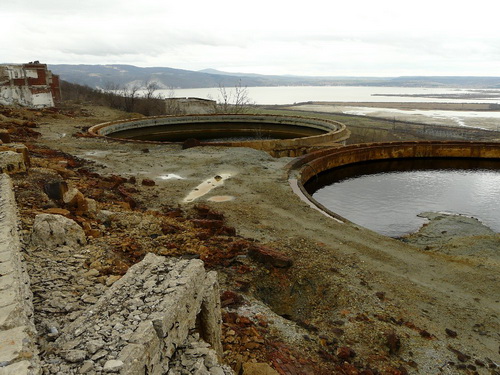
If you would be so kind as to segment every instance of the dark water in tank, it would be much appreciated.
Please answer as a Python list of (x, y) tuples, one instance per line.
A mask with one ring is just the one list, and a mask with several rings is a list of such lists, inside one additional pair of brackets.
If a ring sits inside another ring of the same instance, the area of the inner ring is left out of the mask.
[(332, 211), (355, 223), (387, 236), (396, 237), (417, 231), (427, 220), (416, 216), (423, 212), (444, 212), (467, 215), (477, 218), (494, 231), (500, 232), (500, 160), (464, 159), (433, 159), (409, 159), (361, 163), (340, 168), (325, 172), (311, 179), (305, 186), (313, 198)]
[(151, 126), (145, 127), (127, 129), (113, 132), (108, 136), (127, 139), (164, 142), (182, 142), (190, 138), (194, 138), (206, 142), (258, 141), (262, 140), (299, 138), (325, 134), (325, 130), (305, 126), (293, 125), (282, 123), (278, 124), (265, 122), (251, 123), (227, 121), (228, 122), (199, 122)]

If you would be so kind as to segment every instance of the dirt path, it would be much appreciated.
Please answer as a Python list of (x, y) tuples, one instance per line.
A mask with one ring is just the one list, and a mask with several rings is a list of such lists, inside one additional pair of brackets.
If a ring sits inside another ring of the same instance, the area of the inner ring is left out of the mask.
[[(43, 134), (38, 143), (93, 162), (93, 169), (103, 175), (110, 174), (155, 180), (155, 186), (138, 186), (141, 203), (150, 209), (159, 209), (163, 204), (188, 210), (194, 204), (202, 202), (223, 213), (240, 236), (260, 241), (294, 259), (290, 269), (259, 268), (253, 271), (245, 292), (263, 301), (280, 315), (299, 324), (305, 330), (303, 336), (294, 344), (315, 350), (324, 360), (337, 363), (338, 374), (350, 367), (378, 370), (382, 374), (474, 374), (498, 374), (500, 358), (500, 263), (495, 259), (424, 250), (353, 225), (336, 222), (311, 209), (294, 194), (288, 182), (286, 166), (290, 158), (274, 159), (265, 153), (250, 149), (206, 147), (183, 150), (178, 146), (139, 145), (105, 141), (91, 138), (73, 137), (74, 133), (100, 120), (109, 120), (123, 115), (98, 107), (89, 118), (53, 118), (36, 129)], [(222, 184), (191, 203), (183, 203), (183, 199), (203, 181), (224, 174), (229, 176)], [(223, 276), (222, 284), (228, 289), (233, 288), (238, 277)], [(215, 196), (228, 196), (234, 199), (216, 203), (208, 200)], [(498, 233), (490, 237), (498, 242)]]

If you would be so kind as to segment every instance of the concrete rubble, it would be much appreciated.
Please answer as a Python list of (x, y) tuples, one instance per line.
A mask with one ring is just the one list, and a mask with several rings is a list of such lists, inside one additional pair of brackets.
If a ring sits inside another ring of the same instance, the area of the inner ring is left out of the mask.
[[(63, 329), (62, 333), (53, 344), (53, 352), (46, 364), (49, 373), (77, 374), (78, 373), (163, 374), (168, 371), (170, 361), (178, 348), (183, 346), (189, 333), (198, 330), (201, 337), (205, 339), (213, 348), (211, 367), (215, 367), (215, 358), (221, 354), (221, 322), (220, 305), (217, 280), (215, 272), (206, 273), (200, 260), (187, 260), (173, 261), (150, 253), (139, 263), (131, 267), (127, 273), (107, 290), (97, 302), (86, 310), (74, 321)], [(181, 366), (199, 366), (198, 361), (181, 361)], [(202, 354), (205, 353), (208, 345), (198, 344)], [(212, 371), (205, 365), (206, 371)]]
[[(29, 278), (22, 260), (17, 211), (12, 183), (8, 175), (1, 174), (0, 182), (0, 374), (33, 375), (44, 373), (50, 374), (109, 373), (132, 374), (176, 374), (189, 373), (222, 375), (233, 373), (231, 368), (218, 364), (222, 354), (220, 298), (216, 272), (206, 272), (202, 260), (174, 260), (148, 253), (143, 260), (130, 268), (127, 273), (105, 291), (102, 286), (96, 294), (99, 298), (89, 295), (83, 299), (89, 307), (85, 310), (78, 303), (50, 298), (47, 312), (73, 310), (73, 321), (61, 329), (61, 323), (45, 320), (46, 332), (42, 332), (42, 349), (45, 353), (43, 361), (38, 357), (37, 340), (39, 333), (35, 330), (32, 292)], [(83, 266), (75, 249), (84, 248), (87, 242), (83, 229), (74, 221), (60, 214), (36, 214), (27, 245), (29, 257), (44, 257), (45, 252), (60, 253), (65, 258), (75, 255), (75, 268)], [(37, 284), (47, 277), (43, 270), (32, 275)], [(58, 274), (53, 280), (65, 278), (65, 274)]]
[(229, 366), (220, 364), (218, 360), (217, 354), (207, 343), (202, 341), (197, 333), (190, 335), (176, 353), (169, 364), (169, 370), (167, 375), (189, 374), (210, 375), (226, 375), (235, 374)]

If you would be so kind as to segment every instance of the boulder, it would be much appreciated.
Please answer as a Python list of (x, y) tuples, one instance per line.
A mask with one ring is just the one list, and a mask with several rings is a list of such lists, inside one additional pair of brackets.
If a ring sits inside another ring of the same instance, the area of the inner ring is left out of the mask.
[(36, 216), (32, 229), (30, 241), (32, 246), (41, 247), (52, 247), (67, 246), (74, 247), (86, 244), (86, 239), (84, 231), (76, 222), (61, 215), (49, 214), (40, 214)]
[(71, 188), (70, 188), (65, 192), (63, 196), (63, 200), (67, 207), (73, 208), (80, 211), (87, 211), (87, 203), (83, 194), (77, 189), (73, 187)]

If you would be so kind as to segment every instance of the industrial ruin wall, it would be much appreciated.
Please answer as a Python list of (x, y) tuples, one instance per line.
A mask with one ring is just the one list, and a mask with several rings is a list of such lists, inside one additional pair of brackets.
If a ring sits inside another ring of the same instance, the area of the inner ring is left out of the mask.
[(48, 70), (46, 64), (40, 64), (37, 60), (36, 62), (19, 65), (0, 65), (0, 104), (5, 105), (19, 105), (32, 108), (54, 107), (61, 97), (60, 88), (59, 77)]

